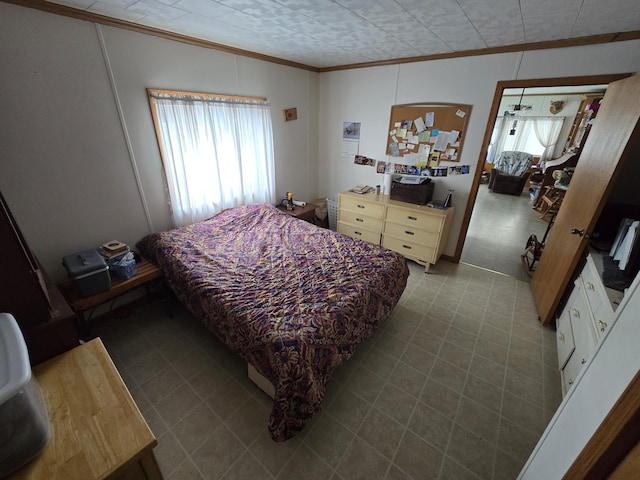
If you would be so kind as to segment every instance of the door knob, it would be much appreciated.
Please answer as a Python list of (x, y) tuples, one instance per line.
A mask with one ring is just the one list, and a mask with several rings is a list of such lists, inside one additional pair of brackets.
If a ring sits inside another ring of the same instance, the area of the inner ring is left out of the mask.
[(572, 228), (571, 230), (571, 234), (582, 236), (585, 234), (584, 229), (580, 229)]

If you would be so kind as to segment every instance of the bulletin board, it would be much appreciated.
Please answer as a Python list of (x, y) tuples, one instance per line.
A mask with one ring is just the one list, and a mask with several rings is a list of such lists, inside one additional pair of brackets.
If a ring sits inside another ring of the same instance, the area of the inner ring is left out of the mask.
[[(411, 155), (412, 158), (418, 158), (419, 162), (423, 164), (428, 161), (430, 165), (436, 165), (441, 161), (447, 161), (456, 162), (460, 161), (461, 153), (468, 120), (471, 110), (471, 105), (444, 103), (412, 103), (392, 106), (390, 118), (387, 145), (387, 154), (393, 157), (403, 157)], [(428, 159), (424, 156), (428, 152)]]

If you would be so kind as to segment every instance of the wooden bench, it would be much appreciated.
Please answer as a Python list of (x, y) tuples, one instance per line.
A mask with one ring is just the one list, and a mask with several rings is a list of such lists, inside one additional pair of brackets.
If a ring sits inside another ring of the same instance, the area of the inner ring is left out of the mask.
[(78, 317), (81, 323), (81, 328), (86, 330), (87, 328), (84, 312), (92, 309), (133, 290), (133, 289), (144, 286), (147, 291), (147, 295), (149, 295), (148, 287), (150, 282), (161, 278), (162, 272), (159, 267), (146, 259), (142, 259), (137, 265), (138, 274), (126, 280), (113, 277), (110, 289), (88, 297), (81, 297), (77, 291), (71, 279), (59, 283), (58, 286), (71, 308)]

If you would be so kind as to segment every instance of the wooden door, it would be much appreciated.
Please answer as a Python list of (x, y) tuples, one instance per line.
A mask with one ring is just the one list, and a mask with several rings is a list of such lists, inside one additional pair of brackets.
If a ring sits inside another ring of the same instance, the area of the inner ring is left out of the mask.
[(545, 249), (531, 281), (532, 290), (542, 324), (546, 325), (553, 320), (557, 307), (587, 244), (588, 238), (594, 227), (621, 167), (631, 151), (636, 150), (640, 135), (639, 129), (640, 109), (640, 74), (611, 83), (608, 88), (594, 124), (582, 152), (563, 203), (547, 240)]

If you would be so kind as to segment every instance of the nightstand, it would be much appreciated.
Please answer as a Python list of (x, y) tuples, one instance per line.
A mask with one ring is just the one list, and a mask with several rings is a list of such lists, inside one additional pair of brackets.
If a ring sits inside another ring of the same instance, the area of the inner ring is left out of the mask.
[(294, 206), (294, 210), (287, 210), (286, 207), (281, 205), (277, 206), (278, 209), (286, 213), (295, 217), (313, 224), (315, 224), (315, 211), (318, 206), (314, 204), (307, 202), (305, 206)]

